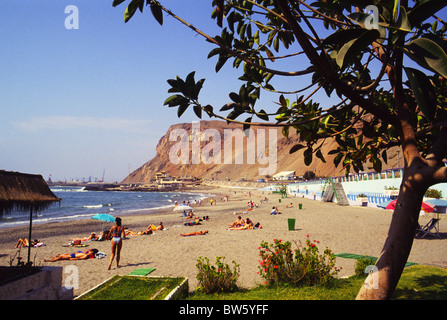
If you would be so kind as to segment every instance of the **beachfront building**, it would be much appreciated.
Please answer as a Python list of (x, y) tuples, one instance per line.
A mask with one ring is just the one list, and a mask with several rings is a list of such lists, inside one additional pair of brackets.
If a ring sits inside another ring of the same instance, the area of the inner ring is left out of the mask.
[(273, 176), (273, 180), (294, 180), (295, 175), (295, 171), (282, 171), (284, 172), (280, 172), (274, 175)]
[[(380, 204), (393, 199), (397, 198), (402, 180), (403, 168), (397, 168), (395, 169), (384, 170), (380, 173), (374, 172), (363, 172), (356, 174), (350, 174), (346, 176), (334, 177), (323, 179), (291, 183), (287, 185), (287, 193), (292, 196), (303, 197), (318, 200), (322, 200), (324, 190), (329, 187), (333, 187), (334, 184), (341, 184), (341, 185), (350, 205), (362, 205), (362, 201), (359, 196), (367, 199), (367, 205), (375, 207)], [(447, 183), (443, 183), (432, 186), (431, 189), (440, 190), (444, 198), (447, 196)]]
[(160, 171), (162, 172), (157, 172), (155, 175), (155, 179), (157, 183), (159, 183), (165, 181), (170, 181), (175, 180), (174, 177), (168, 174), (167, 175), (165, 171)]

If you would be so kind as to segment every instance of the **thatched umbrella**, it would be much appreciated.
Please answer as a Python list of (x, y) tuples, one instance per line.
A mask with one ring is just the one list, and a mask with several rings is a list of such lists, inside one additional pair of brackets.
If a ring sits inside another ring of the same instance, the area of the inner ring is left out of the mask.
[[(0, 170), (0, 218), (4, 212), (9, 212), (15, 209), (18, 210), (30, 210), (29, 241), (31, 244), (32, 222), (32, 218), (33, 212), (41, 211), (47, 208), (52, 203), (61, 201), (50, 189), (41, 175), (37, 175), (15, 172), (11, 172)], [(28, 251), (28, 265), (30, 261), (30, 251), (31, 247), (29, 244)]]

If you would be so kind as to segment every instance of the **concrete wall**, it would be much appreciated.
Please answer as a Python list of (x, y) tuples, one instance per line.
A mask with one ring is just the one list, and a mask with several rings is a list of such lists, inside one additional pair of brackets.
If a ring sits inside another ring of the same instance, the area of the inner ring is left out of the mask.
[(62, 288), (62, 267), (43, 267), (41, 271), (12, 282), (6, 284), (0, 287), (0, 300), (68, 300), (73, 298), (73, 290)]

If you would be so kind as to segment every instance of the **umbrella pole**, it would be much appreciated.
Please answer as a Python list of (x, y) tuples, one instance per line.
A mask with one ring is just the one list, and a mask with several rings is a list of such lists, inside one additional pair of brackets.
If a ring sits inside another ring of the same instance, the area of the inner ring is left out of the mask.
[(32, 219), (33, 209), (31, 205), (30, 210), (30, 222), (29, 227), (28, 248), (28, 256), (27, 265), (30, 265), (31, 242), (32, 230)]

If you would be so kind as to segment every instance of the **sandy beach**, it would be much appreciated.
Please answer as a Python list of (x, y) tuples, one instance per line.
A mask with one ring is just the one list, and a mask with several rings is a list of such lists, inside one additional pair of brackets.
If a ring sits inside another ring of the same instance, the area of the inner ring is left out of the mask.
[[(71, 238), (83, 238), (89, 236), (91, 232), (100, 232), (103, 223), (89, 219), (65, 222), (58, 222), (34, 225), (32, 237), (45, 242), (45, 246), (31, 249), (31, 259), (35, 261), (35, 265), (65, 266), (74, 265), (79, 269), (79, 285), (74, 291), (75, 297), (116, 274), (124, 275), (140, 268), (156, 268), (150, 275), (159, 276), (186, 276), (189, 280), (190, 292), (197, 286), (197, 270), (196, 265), (198, 257), (208, 257), (212, 262), (216, 256), (223, 256), (229, 265), (233, 259), (240, 265), (241, 273), (238, 284), (245, 288), (250, 288), (264, 281), (257, 273), (259, 262), (259, 246), (262, 240), (272, 242), (274, 238), (292, 241), (305, 241), (308, 234), (311, 240), (318, 240), (322, 252), (326, 246), (336, 253), (350, 253), (375, 256), (379, 256), (387, 234), (392, 212), (388, 210), (354, 206), (346, 207), (335, 204), (294, 197), (279, 200), (281, 195), (255, 189), (221, 187), (207, 190), (217, 202), (212, 207), (208, 199), (195, 209), (195, 214), (200, 217), (209, 216), (209, 220), (194, 226), (185, 226), (183, 217), (171, 209), (143, 215), (130, 215), (122, 216), (123, 224), (133, 231), (142, 231), (150, 224), (158, 224), (161, 220), (167, 230), (157, 231), (150, 235), (138, 236), (130, 236), (124, 240), (119, 268), (113, 263), (111, 271), (107, 271), (110, 255), (110, 241), (89, 241), (86, 248), (65, 247)], [(440, 231), (442, 238), (415, 239), (409, 261), (424, 264), (447, 267), (447, 218), (440, 221)], [(15, 228), (0, 229), (0, 265), (8, 267), (10, 259), (18, 250), (13, 248), (19, 238), (27, 237), (28, 227)], [(107, 254), (106, 258), (75, 261), (44, 262), (44, 259), (63, 253), (69, 253), (94, 248)], [(228, 231), (226, 226), (236, 220), (238, 213), (244, 218), (249, 218), (255, 223), (260, 222), (262, 229), (235, 231)], [(353, 273), (356, 260), (337, 258), (336, 266), (343, 269), (338, 276), (347, 276)], [(180, 234), (208, 230), (208, 235), (181, 237)], [(257, 208), (244, 215), (249, 199), (258, 204)], [(287, 218), (296, 218), (295, 230), (289, 232)], [(273, 206), (277, 206), (282, 215), (269, 215)], [(430, 220), (431, 214), (420, 217), (420, 223), (425, 224)], [(21, 250), (21, 257), (27, 258), (27, 247)], [(229, 195), (229, 202), (221, 201), (221, 196)], [(259, 202), (266, 197), (270, 200), (266, 203)], [(295, 208), (285, 208), (291, 202)], [(109, 228), (114, 224), (110, 223), (105, 225)], [(297, 208), (301, 202), (302, 209)]]

